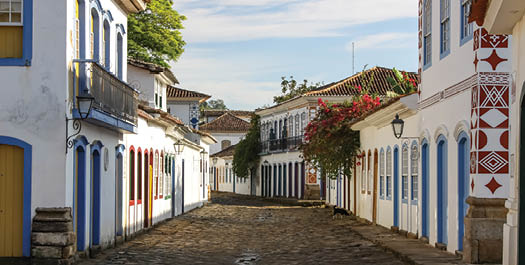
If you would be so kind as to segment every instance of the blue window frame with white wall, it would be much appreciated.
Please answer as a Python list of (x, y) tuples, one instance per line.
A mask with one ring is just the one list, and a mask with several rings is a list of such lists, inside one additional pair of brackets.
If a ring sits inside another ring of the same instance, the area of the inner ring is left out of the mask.
[(379, 186), (380, 190), (379, 191), (380, 199), (383, 200), (385, 199), (385, 155), (384, 150), (385, 149), (381, 148), (380, 153), (380, 161), (379, 166), (380, 166), (379, 170), (380, 174)]
[(418, 182), (419, 184), (418, 177), (418, 168), (419, 156), (418, 145), (416, 141), (413, 141), (411, 148), (411, 164), (410, 168), (411, 188), (411, 204), (416, 205), (417, 205), (418, 195)]
[(448, 215), (447, 211), (448, 207), (448, 201), (447, 196), (448, 192), (448, 177), (447, 170), (448, 166), (447, 163), (448, 157), (447, 144), (447, 140), (444, 135), (440, 135), (436, 140), (437, 148), (437, 242), (447, 244), (448, 240), (448, 223), (447, 225)]
[(444, 58), (450, 54), (450, 0), (440, 0), (440, 59)]
[(386, 159), (386, 198), (387, 200), (391, 200), (392, 198), (392, 153), (390, 145), (388, 148), (387, 146)]
[(425, 70), (432, 65), (432, 0), (425, 0), (423, 9), (423, 70)]
[(459, 0), (460, 2), (460, 18), (461, 16), (460, 23), (460, 33), (460, 46), (462, 46), (473, 38), (473, 23), (469, 23), (468, 21), (471, 8), (471, 0)]
[(402, 202), (404, 203), (408, 203), (409, 186), (408, 183), (408, 167), (409, 169), (408, 160), (408, 146), (409, 145), (405, 144), (402, 147)]
[(0, 48), (0, 66), (30, 66), (32, 58), (32, 48), (33, 42), (32, 38), (33, 24), (33, 0), (25, 0), (19, 1), (11, 0), (7, 0), (6, 4), (8, 5), (7, 11), (3, 12), (1, 17), (0, 15), (0, 39), (8, 39), (8, 45), (3, 45)]

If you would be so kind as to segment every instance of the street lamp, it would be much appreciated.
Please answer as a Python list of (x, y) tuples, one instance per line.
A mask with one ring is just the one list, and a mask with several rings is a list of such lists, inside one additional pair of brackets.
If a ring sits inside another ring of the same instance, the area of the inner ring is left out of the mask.
[(215, 165), (217, 163), (218, 159), (217, 157), (213, 157), (212, 160), (213, 164)]
[[(88, 94), (84, 95), (80, 95), (76, 97), (77, 101), (77, 111), (79, 112), (80, 118), (71, 118), (71, 119), (66, 116), (66, 153), (67, 155), (68, 149), (72, 148), (74, 144), (73, 137), (80, 134), (81, 128), (81, 120), (88, 118), (90, 113), (92, 109), (92, 105), (94, 100), (94, 97)], [(69, 121), (73, 121), (72, 127), (75, 132), (71, 135), (69, 135)]]
[(174, 145), (174, 149), (177, 155), (179, 155), (183, 152), (184, 148), (184, 144), (180, 139), (176, 141), (173, 145)]
[(400, 119), (398, 114), (396, 114), (395, 119), (391, 122), (394, 134), (394, 136), (398, 139), (402, 137), (404, 126), (404, 121), (401, 119)]
[(269, 163), (266, 159), (263, 163), (264, 165), (268, 165)]

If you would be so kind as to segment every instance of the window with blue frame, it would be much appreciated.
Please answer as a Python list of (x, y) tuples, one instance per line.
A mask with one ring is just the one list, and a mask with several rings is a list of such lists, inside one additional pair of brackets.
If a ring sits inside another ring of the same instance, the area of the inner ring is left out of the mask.
[(432, 0), (425, 0), (424, 6), (423, 25), (424, 44), (423, 49), (424, 56), (423, 60), (424, 66), (425, 68), (431, 65), (432, 47), (431, 40), (432, 35), (431, 18), (432, 4)]
[(0, 40), (2, 40), (2, 45), (0, 45), (0, 66), (28, 66), (31, 64), (32, 50), (32, 6), (33, 0), (2, 0), (0, 3)]
[(380, 164), (379, 162), (380, 168), (379, 170), (380, 174), (379, 184), (380, 188), (379, 192), (380, 196), (380, 199), (384, 199), (385, 192), (384, 188), (385, 168), (385, 157), (384, 152), (385, 151), (381, 150), (380, 155)]
[(402, 151), (402, 197), (403, 203), (406, 203), (408, 198), (408, 190), (409, 192), (408, 183), (408, 147), (404, 144)]
[(392, 155), (390, 147), (388, 150), (387, 148), (386, 161), (386, 195), (387, 199), (391, 199), (392, 193), (392, 180), (391, 182), (392, 174)]
[(460, 23), (461, 29), (461, 45), (462, 45), (466, 42), (472, 39), (473, 35), (473, 24), (468, 22), (470, 10), (471, 8), (471, 0), (460, 0), (461, 2), (461, 25)]
[(411, 148), (411, 199), (413, 203), (417, 202), (418, 196), (418, 168), (419, 156), (418, 147), (416, 143), (414, 143)]
[(450, 0), (440, 0), (440, 53), (441, 59), (450, 53)]

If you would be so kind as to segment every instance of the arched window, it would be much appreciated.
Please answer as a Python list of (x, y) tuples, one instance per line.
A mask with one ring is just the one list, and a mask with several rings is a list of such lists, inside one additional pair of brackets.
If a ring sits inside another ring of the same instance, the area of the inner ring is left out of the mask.
[(140, 148), (139, 147), (137, 154), (137, 171), (138, 175), (137, 182), (137, 204), (141, 204), (142, 202), (142, 183), (143, 179), (142, 166), (142, 153)]
[(294, 131), (294, 117), (292, 116), (290, 116), (289, 121), (289, 126), (288, 124), (289, 130), (289, 136), (291, 137), (295, 136)]
[(304, 113), (301, 113), (301, 135), (304, 135), (304, 131), (306, 124), (306, 113), (302, 112)]
[(368, 194), (371, 194), (371, 188), (372, 168), (372, 164), (373, 164), (371, 151), (369, 149), (368, 153), (367, 170), (367, 190)]
[(379, 190), (380, 198), (383, 199), (384, 199), (385, 191), (384, 189), (385, 185), (385, 162), (385, 156), (384, 151), (385, 150), (381, 149), (380, 154), (380, 159), (379, 163), (380, 167), (379, 171), (380, 173), (380, 180), (379, 178), (380, 186), (380, 192)]
[(123, 45), (124, 45), (123, 41), (123, 37), (121, 33), (119, 32), (117, 35), (117, 42), (116, 61), (117, 59), (116, 66), (116, 73), (119, 79), (123, 80), (123, 56), (124, 52), (123, 49), (124, 49)]
[(165, 177), (164, 170), (164, 154), (165, 153), (161, 152), (159, 162), (159, 181), (158, 186), (159, 198), (163, 198), (163, 193), (164, 175)]
[(299, 114), (296, 114), (295, 117), (295, 135), (297, 136), (301, 136), (300, 133), (299, 125), (300, 121)]
[(98, 11), (94, 8), (92, 8), (91, 11), (90, 35), (90, 46), (91, 52), (90, 54), (91, 58), (98, 61), (100, 52), (100, 17)]
[(221, 150), (223, 150), (231, 146), (231, 141), (229, 140), (222, 140), (221, 143)]
[(103, 52), (102, 50), (101, 56), (103, 56), (102, 60), (101, 60), (108, 71), (110, 68), (110, 60), (111, 48), (110, 50), (111, 44), (111, 38), (110, 40), (111, 32), (111, 28), (108, 20), (105, 20), (103, 26), (103, 42), (102, 46)]
[(418, 195), (418, 174), (419, 154), (418, 147), (416, 142), (413, 142), (411, 149), (411, 197), (412, 203), (417, 203)]
[(390, 147), (387, 148), (386, 157), (386, 195), (387, 199), (391, 199), (392, 193), (392, 152)]
[(405, 143), (402, 148), (402, 199), (403, 203), (407, 203), (408, 195), (408, 189), (409, 191), (408, 184), (408, 147)]
[(134, 205), (135, 195), (135, 151), (133, 147), (130, 148), (129, 159), (129, 203), (130, 205)]

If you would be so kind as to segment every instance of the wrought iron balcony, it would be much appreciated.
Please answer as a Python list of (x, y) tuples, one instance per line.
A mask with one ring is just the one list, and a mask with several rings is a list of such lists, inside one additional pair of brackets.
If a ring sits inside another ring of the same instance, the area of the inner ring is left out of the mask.
[(279, 153), (291, 151), (296, 151), (299, 146), (303, 141), (303, 136), (294, 136), (296, 137), (292, 137), (277, 139), (273, 139), (261, 142), (261, 154)]
[(124, 121), (136, 126), (137, 120), (138, 91), (123, 81), (96, 62), (88, 60), (74, 60), (79, 64), (80, 72), (86, 74), (80, 76), (79, 85), (81, 89), (77, 90), (79, 94), (83, 94), (87, 93), (94, 97), (93, 108), (103, 112), (104, 114), (108, 114), (119, 120)]

